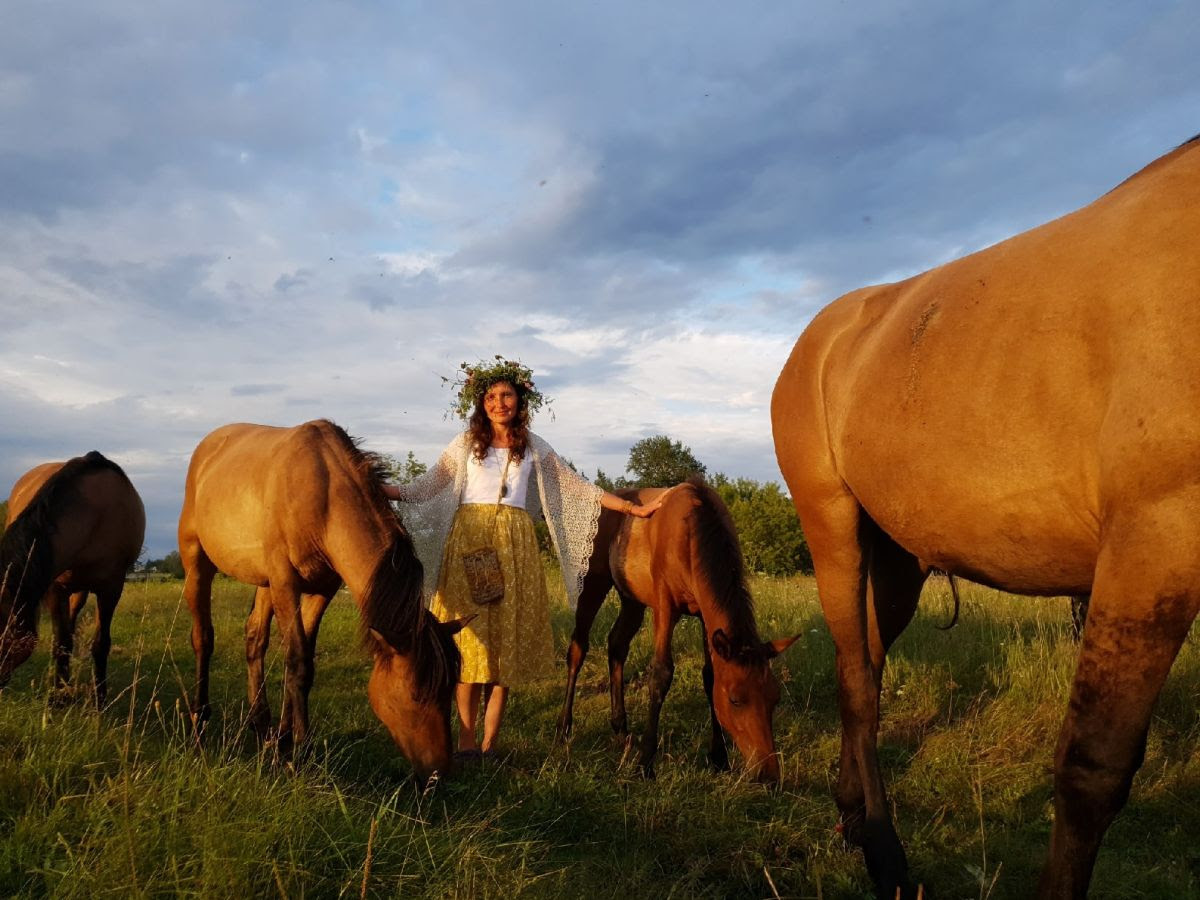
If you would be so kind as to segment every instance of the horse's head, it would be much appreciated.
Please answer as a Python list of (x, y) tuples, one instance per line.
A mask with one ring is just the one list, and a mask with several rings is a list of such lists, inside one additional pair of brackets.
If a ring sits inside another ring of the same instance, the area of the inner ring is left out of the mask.
[(442, 623), (426, 611), (422, 611), (423, 623), (416, 635), (398, 635), (371, 628), (368, 632), (375, 660), (368, 686), (368, 699), (377, 716), (387, 728), (401, 751), (413, 766), (416, 776), (423, 785), (433, 773), (449, 774), (452, 758), (450, 722), (451, 697), (460, 672), (461, 658), (452, 636), (469, 620)]
[(779, 782), (780, 771), (774, 743), (772, 724), (773, 714), (780, 697), (779, 684), (769, 664), (770, 660), (789, 647), (799, 636), (750, 644), (733, 642), (722, 629), (717, 628), (710, 637), (714, 679), (712, 700), (718, 720), (724, 729), (730, 734), (752, 773), (759, 781), (773, 783)]
[(35, 633), (23, 631), (17, 628), (15, 618), (9, 615), (0, 620), (4, 622), (3, 632), (0, 636), (0, 687), (7, 686), (13, 671), (31, 656), (37, 643), (37, 637)]
[(36, 604), (20, 603), (9, 590), (8, 571), (0, 573), (0, 687), (7, 685), (13, 671), (31, 656), (37, 643), (36, 618), (31, 618), (31, 613), (35, 615), (38, 608)]

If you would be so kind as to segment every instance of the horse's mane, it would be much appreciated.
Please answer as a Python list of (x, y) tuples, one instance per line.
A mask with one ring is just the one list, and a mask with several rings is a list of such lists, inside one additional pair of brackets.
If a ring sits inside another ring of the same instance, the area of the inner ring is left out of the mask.
[(757, 650), (761, 644), (753, 612), (753, 602), (746, 580), (745, 565), (734, 525), (727, 507), (715, 490), (699, 476), (693, 476), (686, 482), (699, 502), (690, 515), (695, 543), (693, 566), (698, 568), (697, 574), (708, 583), (716, 606), (727, 617), (729, 624), (728, 637), (732, 645), (740, 650)]
[(71, 509), (79, 497), (77, 486), (80, 479), (101, 470), (111, 470), (127, 480), (122, 468), (95, 450), (69, 460), (43, 484), (29, 504), (8, 526), (0, 542), (0, 615), (6, 622), (11, 611), (18, 617), (18, 626), (29, 634), (35, 631), (39, 602), (58, 572), (54, 571), (54, 548), (50, 537), (54, 532), (61, 517)]
[(330, 420), (321, 420), (317, 425), (324, 426), (346, 454), (348, 461), (361, 478), (370, 500), (382, 513), (381, 520), (387, 522), (392, 532), (391, 545), (381, 557), (369, 580), (365, 595), (359, 602), (365, 645), (377, 659), (387, 659), (387, 653), (377, 640), (369, 636), (368, 628), (384, 634), (395, 650), (412, 656), (417, 682), (417, 699), (424, 702), (437, 699), (458, 680), (462, 659), (452, 637), (436, 627), (437, 619), (425, 611), (423, 600), (423, 568), (409, 535), (393, 512), (382, 490), (387, 474), (386, 464), (379, 454), (362, 450), (357, 440)]
[(310, 424), (316, 427), (328, 429), (329, 434), (345, 453), (352, 466), (361, 476), (371, 495), (373, 501), (378, 501), (384, 508), (388, 508), (387, 500), (382, 491), (382, 485), (388, 477), (388, 469), (384, 458), (379, 454), (361, 449), (360, 439), (352, 437), (341, 427), (329, 420), (323, 419)]

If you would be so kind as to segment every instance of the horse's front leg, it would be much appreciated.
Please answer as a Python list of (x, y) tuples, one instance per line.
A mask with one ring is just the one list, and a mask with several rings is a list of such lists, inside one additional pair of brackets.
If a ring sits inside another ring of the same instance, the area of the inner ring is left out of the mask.
[(717, 717), (713, 700), (714, 674), (710, 648), (706, 630), (703, 626), (701, 630), (704, 656), (704, 663), (702, 673), (703, 684), (709, 704), (711, 731), (709, 758), (710, 766), (719, 771), (727, 771), (730, 767), (728, 753), (723, 730)]
[(313, 663), (310, 643), (306, 635), (301, 605), (301, 594), (294, 582), (294, 576), (289, 572), (285, 577), (272, 580), (270, 587), (271, 603), (274, 615), (279, 624), (279, 630), (284, 650), (284, 675), (282, 711), (278, 735), (278, 749), (281, 756), (288, 758), (295, 748), (304, 744), (308, 734), (308, 709), (307, 700), (313, 677)]
[(1097, 853), (1107, 827), (1127, 801), (1134, 776), (1143, 761), (1151, 715), (1163, 684), (1200, 607), (1200, 535), (1191, 516), (1200, 506), (1200, 488), (1180, 497), (1168, 497), (1156, 504), (1115, 519), (1102, 530), (1111, 537), (1102, 547), (1068, 707), (1055, 752), (1055, 810), (1049, 857), (1041, 878), (1038, 895), (1044, 898), (1086, 898)]
[(601, 584), (590, 581), (585, 584), (576, 609), (574, 629), (566, 657), (567, 679), (564, 701), (556, 727), (556, 741), (563, 742), (570, 736), (573, 726), (573, 704), (579, 673), (589, 648), (590, 629), (612, 582)]
[(659, 722), (662, 707), (673, 679), (674, 665), (671, 645), (673, 630), (679, 617), (673, 608), (664, 609), (665, 604), (659, 604), (654, 611), (655, 643), (654, 659), (650, 673), (649, 707), (646, 728), (643, 735), (639, 765), (645, 778), (654, 778), (654, 760), (657, 753), (659, 737)]
[(646, 608), (635, 599), (622, 595), (620, 612), (608, 636), (608, 652), (610, 699), (610, 722), (614, 733), (623, 738), (629, 735), (628, 721), (624, 698), (624, 667), (632, 640), (643, 623)]

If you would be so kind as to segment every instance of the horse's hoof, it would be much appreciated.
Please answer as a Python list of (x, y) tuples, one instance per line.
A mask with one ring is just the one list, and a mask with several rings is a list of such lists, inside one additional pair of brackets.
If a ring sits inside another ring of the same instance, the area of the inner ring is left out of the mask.
[(710, 754), (708, 758), (709, 763), (713, 770), (720, 772), (725, 772), (730, 770), (730, 763), (727, 755), (714, 755)]

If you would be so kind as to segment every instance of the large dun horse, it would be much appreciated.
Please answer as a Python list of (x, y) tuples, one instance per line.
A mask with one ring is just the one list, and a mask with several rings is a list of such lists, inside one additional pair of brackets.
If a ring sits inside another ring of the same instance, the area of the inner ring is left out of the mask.
[(1200, 602), (1200, 139), (1192, 139), (1078, 212), (902, 282), (856, 290), (823, 309), (800, 337), (773, 390), (772, 415), (776, 453), (811, 548), (822, 606), (835, 642), (843, 734), (837, 798), (848, 836), (860, 844), (881, 897), (910, 889), (905, 855), (891, 821), (876, 751), (881, 675), (886, 651), (912, 617), (924, 576), (918, 560), (1006, 591), (1035, 595), (1092, 595), (1073, 685), (1055, 756), (1054, 823), (1039, 892), (1046, 897), (1084, 897), (1102, 837), (1126, 799), (1143, 756), (1152, 709)]
[[(711, 488), (697, 479), (674, 487), (652, 518), (638, 519), (603, 509), (593, 552), (577, 608), (575, 627), (567, 657), (567, 690), (557, 730), (561, 739), (570, 734), (573, 722), (573, 702), (578, 674), (588, 649), (591, 625), (609, 590), (615, 586), (622, 606), (608, 638), (612, 726), (618, 735), (628, 735), (623, 673), (630, 643), (642, 623), (647, 607), (653, 611), (655, 646), (650, 675), (650, 707), (640, 753), (640, 765), (646, 776), (653, 776), (661, 708), (673, 678), (672, 633), (682, 614), (702, 618), (704, 654), (703, 681), (710, 705), (711, 735), (709, 758), (714, 768), (725, 769), (729, 765), (722, 727), (730, 733), (752, 773), (762, 781), (778, 782), (780, 772), (772, 731), (772, 715), (781, 693), (768, 661), (790, 646), (799, 636), (766, 642), (759, 639), (736, 532), (724, 503)], [(643, 504), (652, 501), (667, 489), (620, 490), (619, 494)]]
[(76, 619), (90, 592), (97, 595), (97, 624), (91, 649), (97, 706), (103, 707), (107, 694), (107, 662), (111, 644), (110, 629), (112, 617), (123, 590), (125, 575), (141, 552), (145, 526), (144, 507), (137, 492), (120, 467), (94, 450), (81, 457), (38, 465), (15, 483), (8, 502), (8, 525), (0, 545), (0, 682), (6, 684), (14, 668), (27, 659), (35, 646), (40, 604), (45, 603), (53, 621), (56, 686), (62, 689), (69, 680)]
[(184, 593), (193, 617), (192, 643), (197, 661), (193, 715), (199, 728), (209, 716), (209, 665), (213, 647), (210, 586), (217, 570), (259, 588), (245, 630), (250, 720), (261, 738), (269, 733), (270, 713), (265, 693), (264, 664), (272, 617), (278, 620), (285, 650), (284, 698), (278, 736), (282, 752), (304, 741), (309, 731), (307, 698), (314, 676), (313, 658), (319, 625), (327, 605), (344, 581), (357, 600), (374, 665), (368, 688), (369, 701), (422, 781), (434, 772), (448, 773), (451, 764), (449, 702), (461, 660), (452, 637), (459, 623), (441, 624), (423, 608), (422, 570), (410, 540), (381, 491), (382, 470), (378, 456), (361, 451), (340, 427), (321, 419), (288, 429), (240, 423), (221, 427), (203, 439), (191, 458), (179, 528), (179, 547), (186, 574)]

